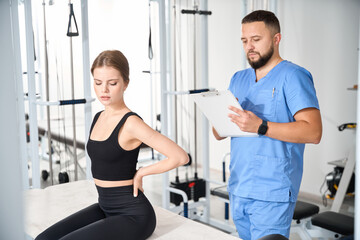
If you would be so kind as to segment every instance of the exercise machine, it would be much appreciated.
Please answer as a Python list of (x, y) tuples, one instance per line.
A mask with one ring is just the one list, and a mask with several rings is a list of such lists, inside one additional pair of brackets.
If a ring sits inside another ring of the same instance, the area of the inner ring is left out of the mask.
[[(40, 168), (38, 150), (38, 131), (37, 106), (45, 106), (48, 108), (53, 105), (67, 105), (84, 104), (85, 123), (85, 135), (84, 139), (87, 139), (92, 117), (91, 110), (91, 101), (94, 101), (91, 97), (90, 82), (89, 56), (88, 33), (87, 22), (88, 24), (87, 5), (87, 1), (82, 1), (81, 8), (82, 12), (81, 16), (82, 20), (82, 41), (83, 63), (84, 99), (77, 99), (63, 100), (54, 102), (50, 102), (47, 98), (45, 101), (38, 101), (36, 97), (35, 72), (34, 65), (35, 61), (34, 56), (35, 48), (34, 50), (33, 26), (31, 5), (30, 1), (24, 1), (25, 17), (25, 23), (26, 37), (27, 53), (26, 51), (28, 68), (27, 69), (28, 84), (29, 118), (30, 144), (31, 153), (29, 157), (31, 161), (32, 173), (32, 187), (36, 188), (40, 188)], [(49, 158), (49, 164), (52, 164), (51, 155), (51, 127), (49, 123), (47, 126), (47, 135), (49, 144), (48, 148)], [(90, 167), (87, 167), (86, 172), (87, 179), (91, 177)], [(47, 51), (47, 44), (46, 35), (44, 35), (45, 40), (45, 51)], [(74, 151), (76, 151), (76, 137), (73, 142), (74, 146)], [(90, 161), (86, 155), (87, 166), (91, 166), (90, 165)], [(44, 12), (46, 2), (43, 2)], [(77, 168), (77, 163), (75, 163), (75, 167)], [(70, 8), (70, 16), (71, 14), (71, 6)], [(46, 31), (46, 24), (45, 26), (45, 33)], [(48, 120), (50, 121), (48, 113)], [(47, 68), (45, 63), (45, 69)]]

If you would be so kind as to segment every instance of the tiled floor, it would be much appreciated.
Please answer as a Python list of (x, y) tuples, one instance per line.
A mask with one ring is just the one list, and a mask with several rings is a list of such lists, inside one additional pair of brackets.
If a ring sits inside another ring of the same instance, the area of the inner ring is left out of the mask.
[[(145, 193), (148, 198), (152, 204), (160, 206), (162, 205), (162, 193), (163, 179), (162, 175), (154, 175), (145, 177), (143, 182)], [(210, 200), (210, 217), (219, 221), (224, 222), (224, 202), (217, 197), (211, 195)], [(340, 212), (348, 215), (353, 216), (354, 212), (354, 197), (346, 197), (346, 198)], [(328, 201), (328, 207), (323, 206), (321, 199), (311, 199), (305, 195), (299, 194), (299, 200), (300, 200), (316, 204), (320, 207), (320, 212), (330, 209), (331, 205), (331, 200)], [(194, 173), (192, 168), (181, 167), (179, 170), (180, 179), (184, 179), (186, 174), (190, 177), (192, 177)], [(210, 170), (210, 178), (216, 181), (221, 182), (221, 172), (216, 170)], [(73, 181), (73, 176), (72, 169), (71, 165), (64, 168), (60, 170), (67, 171), (70, 176), (70, 181)], [(300, 240), (299, 234), (293, 233), (289, 236), (291, 240)], [(51, 185), (49, 178), (47, 181), (41, 181), (42, 188)], [(58, 165), (54, 164), (54, 176), (57, 176), (60, 169)], [(48, 169), (48, 161), (43, 161), (41, 164), (42, 169)], [(175, 179), (175, 172), (174, 170), (170, 172), (169, 177), (170, 181)], [(79, 170), (79, 180), (85, 179), (85, 174)], [(151, 164), (153, 160), (151, 161), (143, 161), (138, 164), (143, 165)], [(150, 156), (149, 153), (142, 153), (143, 158), (146, 158)], [(231, 220), (227, 222), (230, 226), (235, 227)], [(80, 165), (84, 166), (84, 159), (80, 159)], [(199, 176), (202, 177), (201, 169), (202, 168), (198, 168)], [(54, 184), (58, 184), (57, 177), (54, 177)], [(210, 187), (214, 187), (217, 185), (211, 184)]]

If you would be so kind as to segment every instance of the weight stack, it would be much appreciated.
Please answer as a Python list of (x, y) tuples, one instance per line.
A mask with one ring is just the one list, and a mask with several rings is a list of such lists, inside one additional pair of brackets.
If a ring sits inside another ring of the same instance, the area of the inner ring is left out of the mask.
[[(206, 183), (204, 179), (196, 178), (190, 178), (192, 179), (182, 180), (178, 182), (172, 182), (170, 183), (170, 187), (171, 187), (181, 190), (185, 192), (188, 198), (188, 200), (192, 200), (196, 202), (202, 197), (205, 197), (206, 193)], [(171, 192), (170, 193), (170, 202), (176, 205), (178, 207), (183, 200), (181, 195)]]

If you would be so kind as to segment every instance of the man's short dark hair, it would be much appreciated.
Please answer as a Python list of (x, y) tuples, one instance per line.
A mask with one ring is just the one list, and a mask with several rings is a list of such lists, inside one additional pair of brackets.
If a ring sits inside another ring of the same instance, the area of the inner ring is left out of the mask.
[(258, 10), (250, 13), (242, 19), (242, 24), (256, 22), (264, 22), (266, 27), (270, 29), (270, 30), (273, 34), (280, 33), (280, 24), (278, 19), (273, 12), (262, 10)]

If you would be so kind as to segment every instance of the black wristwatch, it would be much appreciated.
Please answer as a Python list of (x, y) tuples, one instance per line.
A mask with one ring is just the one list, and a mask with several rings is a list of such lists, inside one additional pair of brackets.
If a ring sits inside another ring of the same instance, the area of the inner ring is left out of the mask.
[(261, 135), (265, 135), (268, 129), (267, 121), (263, 120), (262, 119), (262, 123), (259, 127), (258, 130), (258, 134)]

